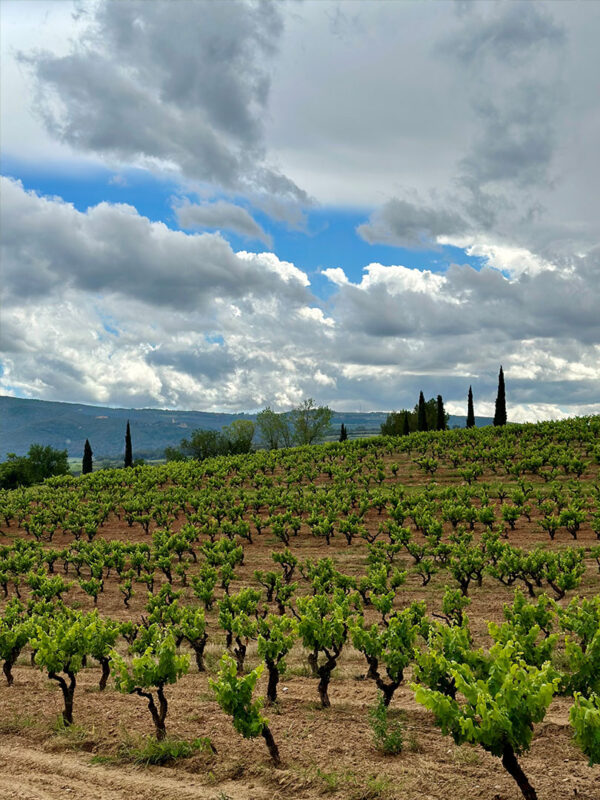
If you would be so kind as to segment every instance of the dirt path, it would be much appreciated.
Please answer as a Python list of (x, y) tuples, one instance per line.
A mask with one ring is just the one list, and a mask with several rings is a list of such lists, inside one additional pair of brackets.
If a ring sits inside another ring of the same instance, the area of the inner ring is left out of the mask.
[(81, 800), (176, 800), (216, 800), (223, 797), (233, 800), (266, 800), (273, 793), (259, 787), (243, 787), (232, 782), (208, 788), (192, 775), (174, 772), (166, 777), (164, 769), (145, 768), (141, 770), (121, 766), (114, 768), (90, 764), (90, 756), (68, 753), (49, 753), (27, 747), (19, 738), (11, 738), (0, 743), (0, 797), (4, 800), (64, 800), (71, 797)]

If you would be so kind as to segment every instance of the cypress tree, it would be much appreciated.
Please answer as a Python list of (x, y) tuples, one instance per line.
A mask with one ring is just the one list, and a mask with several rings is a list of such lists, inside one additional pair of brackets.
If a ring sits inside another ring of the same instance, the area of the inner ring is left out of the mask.
[(408, 435), (410, 432), (410, 426), (409, 413), (408, 411), (404, 411), (403, 426), (402, 435)]
[(468, 407), (466, 424), (466, 428), (473, 428), (475, 425), (475, 420), (473, 402), (473, 397), (472, 388), (470, 385), (468, 395)]
[(436, 426), (436, 430), (446, 430), (446, 418), (442, 395), (437, 395), (437, 411)]
[(133, 463), (132, 452), (132, 448), (130, 428), (130, 424), (128, 419), (127, 423), (125, 439), (125, 446), (124, 467), (132, 467)]
[(86, 439), (84, 447), (83, 457), (82, 462), (82, 474), (87, 474), (93, 472), (93, 453), (88, 439)]
[(417, 431), (427, 431), (428, 429), (426, 407), (424, 396), (422, 390), (420, 393), (418, 405), (417, 426)]
[(348, 438), (347, 430), (344, 424), (345, 423), (341, 423), (340, 433), (339, 437), (339, 441), (342, 442), (346, 441)]
[(494, 426), (502, 426), (506, 424), (507, 420), (506, 406), (505, 387), (503, 369), (500, 365), (497, 396), (495, 404), (495, 413), (493, 422)]

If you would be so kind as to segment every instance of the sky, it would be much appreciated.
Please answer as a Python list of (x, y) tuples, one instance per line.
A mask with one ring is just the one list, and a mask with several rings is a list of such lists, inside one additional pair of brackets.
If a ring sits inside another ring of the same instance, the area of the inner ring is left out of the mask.
[(509, 421), (531, 421), (600, 412), (600, 3), (574, 0), (543, 2), (391, 2), (387, 0), (247, 0), (1, 0), (0, 232), (1, 236), (0, 393), (18, 397), (121, 406), (221, 411), (286, 410), (307, 398), (340, 411), (386, 411), (414, 406), (421, 390), (427, 398), (442, 394), (449, 413), (465, 415), (468, 388), (472, 385), (476, 416), (492, 416), (500, 364), (504, 367)]

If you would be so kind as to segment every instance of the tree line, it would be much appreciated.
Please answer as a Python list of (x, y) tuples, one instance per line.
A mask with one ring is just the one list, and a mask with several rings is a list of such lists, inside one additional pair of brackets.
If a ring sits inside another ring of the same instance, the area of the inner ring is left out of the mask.
[(8, 453), (6, 461), (0, 464), (0, 489), (14, 489), (20, 486), (30, 486), (34, 484), (43, 482), (46, 478), (57, 475), (65, 475), (69, 473), (68, 455), (67, 450), (59, 450), (39, 444), (32, 444), (26, 456), (18, 456), (14, 453)]
[[(70, 474), (67, 449), (60, 450), (49, 445), (45, 446), (36, 442), (30, 446), (26, 456), (18, 456), (14, 453), (8, 453), (6, 461), (0, 464), (0, 489), (14, 489), (20, 487), (26, 487), (41, 483), (48, 478)], [(124, 467), (131, 467), (144, 463), (139, 459), (134, 461), (133, 456), (130, 424), (128, 419), (125, 436)], [(93, 472), (93, 453), (89, 440), (85, 439), (81, 473), (86, 474)]]
[[(395, 436), (407, 435), (415, 431), (424, 432), (435, 430), (447, 430), (449, 417), (445, 411), (442, 394), (425, 402), (423, 390), (421, 391), (417, 403), (412, 410), (404, 409), (400, 411), (392, 411), (381, 425), (381, 434)], [(507, 424), (505, 383), (502, 365), (500, 366), (497, 395), (495, 403), (494, 426), (501, 426)], [(475, 428), (475, 421), (472, 386), (469, 386), (467, 401), (467, 409), (466, 428)]]
[[(255, 435), (264, 448), (270, 450), (281, 448), (314, 444), (318, 442), (329, 432), (333, 411), (326, 406), (317, 406), (312, 398), (308, 398), (295, 408), (288, 412), (276, 413), (268, 406), (256, 416), (256, 423), (249, 420), (236, 420), (220, 431), (200, 429), (194, 430), (189, 439), (182, 439), (179, 446), (166, 448), (165, 453), (167, 461), (203, 460), (210, 457), (251, 453)], [(339, 437), (347, 438), (346, 426), (342, 426)]]
[[(243, 419), (236, 420), (221, 430), (194, 429), (189, 439), (183, 438), (178, 446), (165, 448), (166, 461), (202, 460), (218, 456), (238, 455), (252, 452), (256, 433), (261, 445), (268, 450), (319, 443), (329, 433), (333, 412), (328, 406), (317, 406), (311, 397), (288, 412), (276, 413), (268, 406), (257, 415), (256, 422)], [(69, 473), (67, 450), (60, 450), (38, 444), (32, 444), (26, 457), (9, 453), (6, 461), (0, 465), (0, 488), (9, 489), (41, 483), (45, 478)], [(449, 417), (445, 410), (442, 395), (426, 400), (421, 390), (418, 401), (413, 410), (392, 411), (381, 425), (381, 434), (395, 436), (406, 435), (416, 431), (447, 430)], [(495, 407), (494, 425), (504, 425), (507, 421), (504, 376), (501, 365)], [(129, 419), (126, 426), (124, 459), (123, 466), (127, 468), (143, 464), (143, 460), (134, 460), (130, 424)], [(81, 473), (86, 474), (93, 472), (93, 453), (90, 443), (86, 438), (84, 447)], [(475, 427), (472, 386), (469, 386), (466, 428)], [(342, 422), (338, 439), (342, 442), (348, 439), (348, 430)]]

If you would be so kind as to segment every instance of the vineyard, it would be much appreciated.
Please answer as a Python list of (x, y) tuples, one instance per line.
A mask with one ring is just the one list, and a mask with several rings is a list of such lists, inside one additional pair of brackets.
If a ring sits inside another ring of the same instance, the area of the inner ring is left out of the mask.
[(159, 466), (100, 471), (77, 478), (62, 476), (30, 488), (0, 493), (0, 796), (28, 800), (64, 798), (205, 798), (219, 800), (334, 797), (367, 800), (466, 798), (598, 800), (600, 790), (600, 417), (549, 423), (380, 437)]

